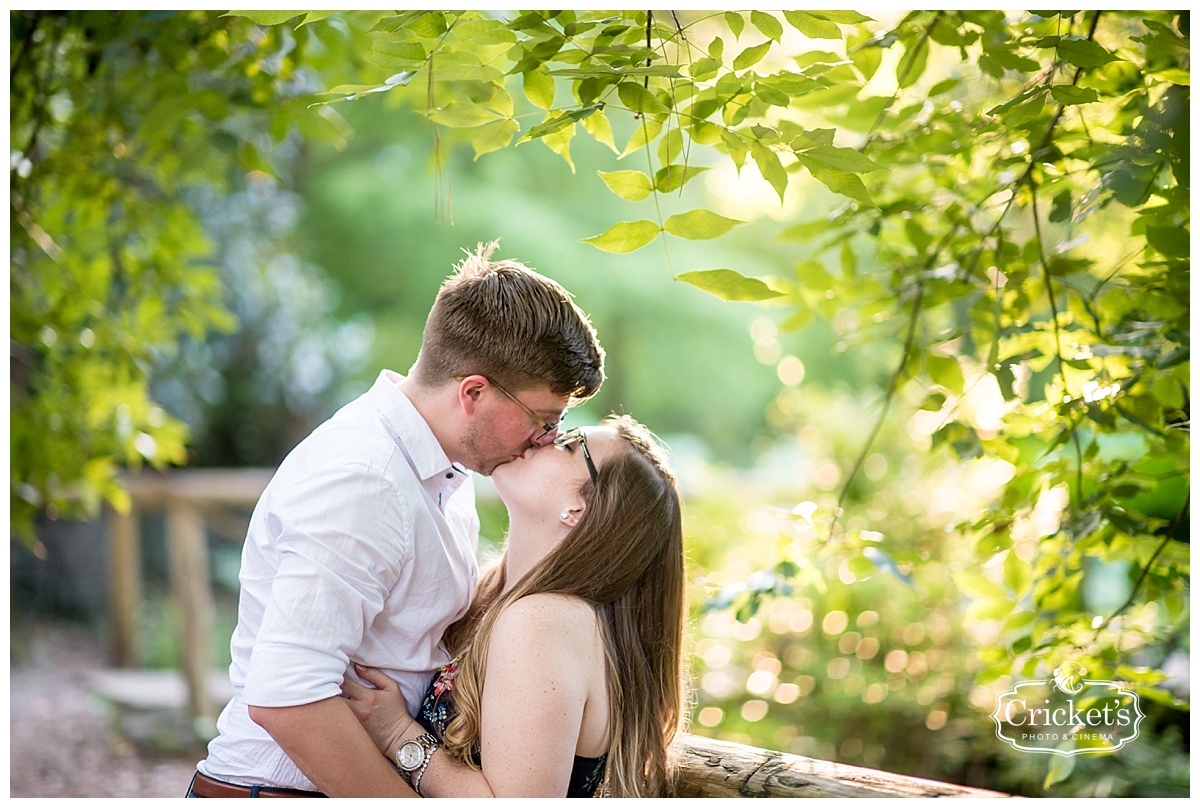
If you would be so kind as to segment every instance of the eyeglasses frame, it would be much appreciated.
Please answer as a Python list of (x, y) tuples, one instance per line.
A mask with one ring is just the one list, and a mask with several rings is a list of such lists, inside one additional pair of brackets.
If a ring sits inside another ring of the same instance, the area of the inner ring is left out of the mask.
[[(520, 407), (538, 426), (542, 427), (544, 431), (534, 438), (535, 442), (541, 440), (551, 433), (560, 428), (566, 417), (565, 411), (556, 423), (550, 424), (514, 395), (498, 383), (486, 376), (478, 374), (499, 391)], [(466, 374), (453, 377), (457, 381), (461, 381), (467, 378)]]
[(593, 486), (598, 485), (598, 471), (591, 456), (587, 442), (586, 435), (579, 426), (562, 433), (554, 439), (554, 445), (561, 447), (579, 442)]

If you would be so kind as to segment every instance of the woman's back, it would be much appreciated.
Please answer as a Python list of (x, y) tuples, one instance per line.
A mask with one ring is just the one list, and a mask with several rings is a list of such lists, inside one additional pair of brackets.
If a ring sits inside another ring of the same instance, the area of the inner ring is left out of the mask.
[[(530, 723), (523, 732), (542, 737), (571, 725), (572, 701), (584, 696), (577, 738), (565, 793), (569, 797), (592, 797), (603, 776), (608, 744), (608, 692), (602, 639), (594, 610), (581, 599), (560, 595), (533, 594), (514, 602), (499, 617), (489, 645), (488, 676), (484, 694), (484, 722), (480, 748), (493, 748), (493, 760), (482, 754), (474, 757), (491, 783), (495, 769), (513, 764), (502, 762), (513, 753), (512, 717), (505, 710), (519, 710)], [(437, 738), (442, 739), (449, 724), (457, 714), (454, 691), (460, 662), (457, 658), (443, 667), (430, 685), (417, 720)], [(497, 726), (503, 731), (502, 741), (492, 737)], [(575, 687), (585, 681), (586, 688)]]
[[(497, 618), (488, 645), (486, 676), (481, 705), (480, 750), (484, 773), (494, 785), (509, 778), (528, 795), (532, 780), (545, 779), (546, 794), (565, 794), (566, 781), (558, 782), (574, 767), (570, 757), (599, 758), (607, 752), (609, 743), (609, 712), (607, 670), (603, 642), (595, 610), (579, 598), (537, 592), (510, 603)], [(559, 757), (558, 765), (545, 765)]]

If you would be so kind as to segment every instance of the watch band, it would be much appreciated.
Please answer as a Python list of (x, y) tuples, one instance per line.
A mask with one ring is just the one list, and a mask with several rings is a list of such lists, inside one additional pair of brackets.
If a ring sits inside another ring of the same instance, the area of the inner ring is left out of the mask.
[(417, 794), (421, 797), (420, 786), (421, 780), (428, 766), (433, 754), (440, 746), (438, 739), (428, 732), (401, 745), (401, 750), (404, 746), (415, 743), (422, 748), (423, 756), (420, 765), (407, 770), (400, 762), (400, 750), (397, 750), (397, 767), (401, 775)]

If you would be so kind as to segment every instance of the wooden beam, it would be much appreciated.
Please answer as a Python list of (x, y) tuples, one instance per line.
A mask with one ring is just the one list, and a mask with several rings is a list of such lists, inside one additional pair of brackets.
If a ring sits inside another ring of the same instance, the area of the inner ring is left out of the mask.
[(214, 469), (173, 469), (163, 472), (146, 471), (124, 477), (123, 481), (132, 499), (139, 504), (162, 504), (169, 499), (216, 505), (237, 506), (254, 506), (274, 473), (274, 469), (254, 468)]
[(1002, 798), (1010, 795), (794, 755), (681, 733), (675, 743), (681, 767), (677, 796), (731, 798), (763, 797), (818, 798), (904, 797), (920, 798), (943, 797)]
[(121, 514), (109, 508), (108, 512), (107, 593), (109, 624), (109, 645), (112, 664), (120, 668), (133, 667), (139, 663), (138, 643), (139, 611), (142, 595), (140, 557), (140, 537), (137, 508), (132, 508), (129, 514)]
[(195, 720), (211, 729), (215, 727), (216, 713), (208, 691), (207, 682), (212, 663), (211, 645), (214, 620), (214, 609), (208, 562), (206, 538), (203, 518), (197, 506), (190, 502), (171, 501), (168, 513), (168, 537), (172, 588), (182, 622), (182, 659), (189, 695), (188, 713)]

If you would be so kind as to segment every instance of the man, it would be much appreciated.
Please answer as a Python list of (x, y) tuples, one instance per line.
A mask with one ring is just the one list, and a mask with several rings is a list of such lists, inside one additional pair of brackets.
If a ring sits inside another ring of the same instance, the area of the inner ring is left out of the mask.
[(555, 438), (566, 408), (593, 395), (603, 382), (603, 353), (591, 325), (561, 286), (514, 261), (490, 261), (496, 242), (470, 253), (443, 285), (428, 317), (419, 354), (408, 378), (384, 369), (372, 388), (319, 427), (286, 457), (255, 508), (243, 553), (238, 624), (231, 641), (234, 696), (219, 718), (218, 731), (188, 793), (197, 796), (294, 796), (296, 790), (315, 796), (413, 796), (376, 748), (339, 694), (352, 662), (385, 669), (398, 683), (415, 713), (432, 672), (449, 660), (440, 639), (445, 629), (466, 610), (475, 587), (478, 525), (470, 470), (484, 474)]

